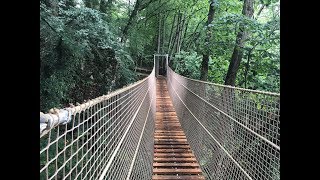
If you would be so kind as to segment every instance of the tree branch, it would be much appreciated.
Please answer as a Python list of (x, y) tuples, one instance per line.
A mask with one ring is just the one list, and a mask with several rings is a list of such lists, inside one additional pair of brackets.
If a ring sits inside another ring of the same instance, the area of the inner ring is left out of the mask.
[(45, 18), (41, 17), (42, 20), (49, 26), (51, 30), (58, 34), (60, 35), (58, 36), (61, 36), (59, 32), (57, 32), (57, 30), (50, 25), (50, 24)]

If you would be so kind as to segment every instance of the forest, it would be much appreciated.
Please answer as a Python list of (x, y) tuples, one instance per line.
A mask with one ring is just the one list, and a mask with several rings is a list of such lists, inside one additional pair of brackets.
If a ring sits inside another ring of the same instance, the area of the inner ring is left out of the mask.
[(140, 77), (135, 69), (140, 68), (153, 69), (153, 53), (169, 54), (171, 68), (178, 74), (195, 79), (250, 89), (274, 92), (280, 92), (280, 4), (278, 0), (40, 0), (40, 111), (47, 111), (52, 107), (60, 108), (92, 99), (137, 81)]

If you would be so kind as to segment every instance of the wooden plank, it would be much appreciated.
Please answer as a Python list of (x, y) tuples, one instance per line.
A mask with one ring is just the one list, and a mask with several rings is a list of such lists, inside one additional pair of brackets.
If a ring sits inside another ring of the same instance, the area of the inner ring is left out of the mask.
[(157, 130), (154, 132), (165, 133), (185, 133), (181, 130), (177, 131), (167, 131), (161, 130)]
[(156, 115), (159, 115), (157, 116), (161, 115), (172, 116), (176, 116), (176, 112), (156, 112)]
[(177, 127), (181, 127), (180, 123), (156, 123), (155, 126), (160, 127), (164, 127), (168, 126), (171, 127), (169, 126)]
[(181, 125), (179, 121), (173, 122), (175, 121), (171, 122), (173, 121), (161, 122), (157, 121), (159, 122), (156, 121), (155, 125), (162, 126), (177, 126), (181, 127)]
[[(156, 120), (175, 120), (179, 121), (178, 117), (175, 115), (169, 115), (161, 114), (163, 115), (158, 114), (160, 115), (156, 115)], [(158, 113), (157, 111), (156, 113)]]
[(203, 175), (178, 175), (180, 176), (174, 175), (153, 175), (152, 178), (154, 180), (203, 180), (205, 179)]
[(184, 133), (154, 133), (155, 138), (159, 137), (157, 136), (164, 137), (162, 136), (167, 137), (174, 137), (179, 138), (186, 137)]
[(160, 137), (154, 137), (155, 140), (172, 141), (187, 141), (187, 139), (185, 138), (179, 138), (176, 136), (162, 136)]
[(155, 125), (160, 127), (165, 126), (177, 126), (181, 127), (180, 123), (178, 122), (172, 122), (164, 123), (156, 122), (156, 124)]
[(164, 128), (162, 129), (168, 128), (172, 129), (173, 128), (181, 129), (182, 127), (178, 125), (175, 125), (165, 124), (163, 125), (156, 125), (155, 127), (159, 129)]
[(176, 128), (180, 130), (181, 129), (183, 128), (181, 126), (177, 126), (176, 124), (176, 126), (172, 126), (164, 124), (162, 125), (157, 125), (159, 130), (161, 130), (161, 128), (170, 128), (172, 130), (174, 128)]
[(155, 145), (175, 145), (173, 144), (178, 145), (187, 145), (190, 143), (186, 142), (154, 142)]
[(155, 157), (154, 160), (154, 162), (197, 162), (196, 158), (192, 157), (188, 158), (177, 158), (173, 157), (167, 158), (159, 158)]
[(156, 115), (156, 120), (168, 120), (166, 121), (171, 120), (176, 120), (180, 121), (177, 117), (177, 116), (162, 115)]
[(176, 126), (181, 127), (180, 123), (179, 122), (175, 122), (161, 123), (158, 122), (154, 125), (161, 126), (159, 127), (164, 126)]
[(156, 174), (161, 174), (159, 175), (164, 174), (198, 174), (203, 173), (200, 171), (202, 170), (198, 168), (190, 169), (173, 169), (161, 168), (157, 168), (153, 170), (153, 173)]
[(162, 119), (160, 120), (161, 119), (155, 121), (156, 126), (157, 125), (176, 125), (181, 126), (180, 122), (178, 120), (168, 119)]
[(164, 130), (168, 129), (172, 130), (175, 129), (179, 129), (180, 130), (181, 129), (182, 131), (182, 127), (181, 126), (173, 125), (175, 126), (171, 125), (173, 126), (167, 125), (157, 125), (154, 127), (158, 130)]
[(156, 118), (155, 123), (159, 123), (157, 124), (162, 123), (163, 124), (172, 123), (176, 123), (180, 125), (181, 125), (179, 120), (177, 119), (168, 119), (170, 118), (166, 119), (162, 118), (160, 119), (161, 118), (157, 119)]
[(173, 108), (175, 107), (171, 104), (159, 103), (158, 104), (157, 102), (156, 108)]
[(198, 167), (199, 169), (199, 164), (197, 163), (153, 163), (153, 167), (160, 168), (158, 167), (162, 168), (166, 168), (166, 167), (168, 168), (175, 167), (173, 168), (177, 167), (192, 168), (196, 168)]
[(177, 118), (163, 117), (156, 117), (155, 121), (158, 122), (165, 122), (163, 123), (168, 122), (175, 122), (180, 123), (180, 120)]
[(159, 136), (155, 135), (154, 138), (159, 139), (165, 138), (169, 138), (170, 140), (170, 138), (179, 139), (186, 139), (186, 136), (184, 135), (179, 135), (181, 136), (177, 135), (169, 136), (170, 135), (166, 136)]
[[(166, 82), (164, 78), (157, 78), (157, 89), (156, 96), (157, 94), (156, 105), (156, 117), (154, 137), (154, 152), (153, 175), (152, 179), (204, 179), (204, 176), (203, 176), (196, 159), (191, 150), (178, 118), (173, 104), (170, 98), (167, 87)], [(180, 176), (182, 175), (188, 175), (186, 176)]]
[(188, 149), (192, 148), (188, 145), (154, 145), (154, 148), (159, 149), (171, 149), (169, 148), (178, 149)]
[(182, 157), (180, 158), (185, 157), (193, 157), (195, 156), (191, 153), (154, 153), (154, 156), (157, 157), (175, 157), (177, 158)]
[(176, 117), (178, 116), (156, 116), (156, 120), (172, 121), (175, 120), (175, 121), (179, 121), (180, 123), (180, 120)]
[(156, 129), (154, 133), (154, 134), (161, 135), (184, 135), (186, 134), (182, 131), (178, 132), (172, 132), (164, 130), (158, 130)]
[(173, 131), (159, 130), (155, 130), (155, 132), (162, 133), (173, 133), (171, 134), (176, 133), (183, 133), (184, 135), (184, 131), (182, 130)]
[(154, 135), (157, 136), (185, 136), (185, 134), (183, 133), (167, 133), (155, 132)]
[(180, 123), (180, 121), (177, 116), (162, 115), (156, 115), (156, 120), (172, 121), (175, 120), (175, 121), (179, 121)]
[(159, 135), (159, 137), (174, 137), (179, 138), (186, 137), (184, 133), (154, 133), (156, 139)]
[(181, 126), (177, 126), (163, 125), (162, 126), (158, 125), (159, 126), (155, 126), (155, 129), (160, 130), (176, 130), (174, 129), (178, 130), (182, 130), (182, 127)]
[(183, 133), (174, 133), (176, 134), (170, 133), (154, 133), (154, 136), (164, 136), (168, 137), (173, 136), (180, 136), (181, 137), (186, 135)]
[(191, 153), (193, 152), (189, 149), (154, 149), (154, 153)]
[(156, 142), (187, 142), (187, 140), (185, 139), (155, 139)]

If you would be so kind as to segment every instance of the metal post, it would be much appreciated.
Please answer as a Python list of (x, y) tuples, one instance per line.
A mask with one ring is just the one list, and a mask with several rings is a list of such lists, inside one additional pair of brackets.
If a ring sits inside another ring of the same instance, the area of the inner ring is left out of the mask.
[(168, 54), (165, 55), (166, 59), (166, 63), (165, 67), (166, 75), (167, 77), (168, 71), (168, 65), (169, 67), (168, 60)]
[(159, 75), (159, 58), (157, 58), (155, 57), (159, 55), (154, 54), (154, 62), (155, 72), (155, 76), (158, 77)]

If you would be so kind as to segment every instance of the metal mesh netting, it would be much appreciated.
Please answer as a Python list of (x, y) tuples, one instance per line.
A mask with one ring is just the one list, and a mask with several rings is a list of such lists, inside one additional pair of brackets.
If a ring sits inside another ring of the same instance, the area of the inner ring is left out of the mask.
[(263, 92), (238, 88), (189, 79), (174, 73), (168, 66), (167, 79), (168, 87), (175, 109), (188, 140), (195, 154), (203, 172), (207, 179), (276, 179), (280, 179), (280, 94)]
[(152, 175), (153, 149), (153, 134), (154, 128), (156, 87), (154, 69), (151, 74), (145, 79), (140, 82), (126, 88), (88, 107), (77, 111), (71, 116), (72, 120), (64, 125), (60, 125), (48, 130), (46, 134), (41, 134), (40, 139), (40, 179), (123, 179), (151, 179)]

